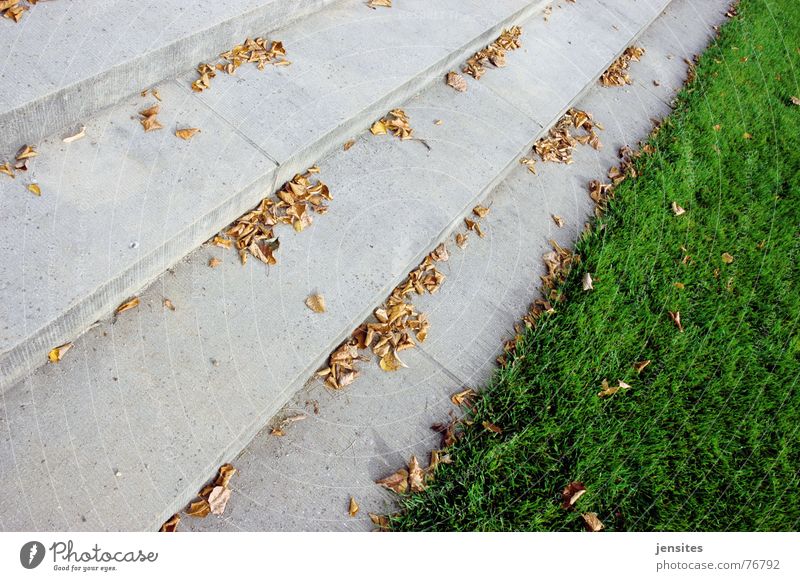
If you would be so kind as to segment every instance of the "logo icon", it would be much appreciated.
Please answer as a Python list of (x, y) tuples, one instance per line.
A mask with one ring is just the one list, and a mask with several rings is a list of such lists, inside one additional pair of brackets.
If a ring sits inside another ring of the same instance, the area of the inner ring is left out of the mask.
[(34, 569), (42, 562), (45, 556), (45, 547), (41, 542), (35, 541), (30, 541), (23, 545), (20, 551), (20, 561), (23, 567), (27, 569)]

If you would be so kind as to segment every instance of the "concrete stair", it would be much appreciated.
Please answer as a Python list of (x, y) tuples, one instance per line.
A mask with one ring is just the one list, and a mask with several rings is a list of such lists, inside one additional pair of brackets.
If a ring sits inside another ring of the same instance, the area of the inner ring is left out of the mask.
[[(487, 6), (477, 0), (442, 0), (433, 11), (426, 0), (407, 0), (398, 8), (371, 11), (361, 0), (349, 0), (333, 4), (269, 35), (284, 41), (292, 66), (259, 71), (252, 65), (241, 67), (234, 76), (218, 75), (210, 89), (198, 95), (190, 90), (195, 71), (157, 83), (162, 100), (159, 117), (165, 130), (144, 133), (136, 113), (158, 101), (135, 94), (84, 121), (88, 138), (69, 144), (62, 143), (62, 133), (37, 141), (39, 156), (31, 160), (29, 172), (15, 180), (0, 174), (3, 222), (0, 226), (0, 282), (4, 300), (0, 306), (0, 392), (42, 364), (50, 348), (71, 340), (144, 286), (270, 192), (344, 142), (493, 39), (508, 25), (540, 10), (543, 0), (503, 0)], [(203, 131), (188, 143), (175, 138), (175, 128), (196, 126)], [(35, 199), (24, 185), (36, 181), (44, 193)], [(59, 3), (38, 6), (37, 13)], [(371, 39), (373, 46), (365, 49), (364, 38)]]
[[(164, 132), (144, 134), (132, 115), (152, 102), (133, 96), (86, 122), (89, 138), (65, 146), (58, 137), (43, 140), (31, 172), (44, 191), (40, 199), (25, 193), (19, 182), (3, 181), (4, 219), (0, 232), (4, 393), (0, 415), (0, 480), (8, 492), (0, 501), (0, 528), (9, 529), (152, 530), (186, 503), (223, 461), (232, 459), (307, 380), (328, 355), (507, 172), (547, 128), (596, 81), (597, 77), (661, 12), (669, 0), (556, 2), (547, 20), (541, 2), (445, 2), (443, 6), (409, 0), (394, 9), (371, 11), (360, 2), (340, 2), (269, 36), (284, 40), (292, 66), (263, 72), (242, 68), (236, 77), (218, 76), (209, 91), (196, 96), (188, 88), (190, 76), (159, 84)], [(304, 233), (282, 232), (277, 266), (269, 268), (252, 260), (243, 269), (233, 251), (203, 246), (176, 262), (286, 179), (316, 161), (334, 197), (330, 211)], [(523, 48), (508, 54), (506, 68), (490, 70), (461, 94), (444, 85), (440, 78), (511, 23), (524, 26)], [(151, 281), (137, 309), (89, 328), (59, 365), (40, 366), (48, 349), (74, 337)], [(359, 133), (388, 109), (401, 104), (409, 114), (417, 141)], [(329, 312), (315, 316), (302, 303), (314, 291), (325, 294)], [(171, 135), (178, 125), (201, 127), (202, 133), (187, 143)], [(206, 267), (211, 255), (224, 260), (218, 269)], [(358, 140), (347, 152), (338, 147), (352, 137)], [(177, 310), (163, 309), (163, 298), (170, 298)]]

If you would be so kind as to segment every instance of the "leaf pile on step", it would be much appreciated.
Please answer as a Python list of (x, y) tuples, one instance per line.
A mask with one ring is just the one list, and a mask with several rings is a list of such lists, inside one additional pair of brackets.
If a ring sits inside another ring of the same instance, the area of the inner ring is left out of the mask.
[(280, 243), (273, 230), (276, 224), (291, 224), (296, 232), (301, 232), (313, 223), (312, 213), (323, 215), (329, 207), (324, 203), (333, 199), (328, 188), (322, 181), (312, 181), (312, 175), (319, 173), (319, 168), (315, 166), (308, 169), (306, 173), (296, 175), (274, 196), (264, 198), (256, 207), (239, 218), (220, 235), (214, 237), (210, 243), (225, 248), (235, 247), (243, 265), (247, 263), (248, 253), (268, 265), (278, 264), (274, 254), (278, 250)]
[(25, 11), (29, 10), (31, 6), (36, 5), (39, 0), (26, 0), (26, 4), (23, 4), (21, 0), (0, 0), (0, 13), (4, 17), (14, 21), (15, 22), (19, 22)]
[[(595, 132), (595, 128), (602, 130), (604, 128), (600, 124), (594, 121), (591, 114), (571, 107), (565, 114), (549, 131), (547, 136), (538, 140), (533, 148), (542, 161), (569, 164), (573, 163), (572, 155), (575, 148), (578, 144), (588, 144), (598, 151), (602, 147), (599, 138)], [(572, 129), (582, 129), (585, 133), (578, 135), (572, 135)]]
[(232, 76), (240, 66), (247, 63), (255, 63), (259, 70), (263, 70), (267, 64), (275, 66), (287, 66), (292, 63), (285, 59), (286, 52), (281, 41), (269, 42), (265, 39), (259, 37), (254, 39), (247, 38), (243, 44), (237, 45), (230, 50), (220, 55), (224, 62), (219, 62), (212, 66), (207, 63), (201, 63), (196, 69), (200, 77), (191, 84), (193, 92), (201, 92), (210, 87), (211, 79), (216, 76), (216, 71), (223, 71)]
[(486, 66), (491, 65), (498, 67), (503, 67), (506, 63), (506, 52), (515, 50), (521, 46), (519, 39), (522, 33), (522, 28), (519, 26), (514, 26), (508, 29), (504, 29), (500, 36), (496, 40), (486, 47), (477, 52), (467, 60), (462, 70), (464, 73), (468, 74), (477, 80), (486, 72)]
[(25, 145), (17, 153), (13, 162), (5, 162), (0, 165), (0, 173), (10, 176), (11, 178), (15, 178), (15, 172), (20, 173), (28, 171), (28, 160), (38, 155), (38, 153), (33, 146)]
[(237, 471), (231, 464), (225, 464), (219, 468), (219, 473), (214, 483), (205, 486), (198, 494), (199, 499), (191, 503), (185, 511), (187, 515), (198, 518), (204, 518), (209, 514), (222, 515), (232, 492), (228, 486), (231, 479)]
[(370, 130), (373, 135), (383, 135), (389, 133), (403, 140), (412, 138), (413, 130), (409, 123), (408, 115), (400, 108), (391, 110), (386, 116), (375, 122), (371, 127)]
[(600, 83), (604, 86), (624, 86), (633, 83), (628, 73), (628, 68), (631, 62), (636, 61), (638, 62), (644, 54), (645, 50), (641, 47), (629, 46), (622, 54), (600, 77)]

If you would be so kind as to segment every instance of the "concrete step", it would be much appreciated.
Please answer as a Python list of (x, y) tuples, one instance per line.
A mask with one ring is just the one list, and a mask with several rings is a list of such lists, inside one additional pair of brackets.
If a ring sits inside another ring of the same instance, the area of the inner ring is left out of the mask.
[(335, 0), (200, 0), (189, 4), (181, 0), (148, 1), (132, 3), (119, 0), (85, 0), (81, 2), (48, 2), (29, 10), (18, 24), (6, 19), (0, 22), (0, 53), (3, 57), (0, 67), (0, 158), (11, 156), (24, 144), (35, 144), (50, 135), (83, 123), (98, 111), (169, 77), (174, 77), (223, 52), (250, 36), (261, 36), (329, 4)]
[[(243, 268), (233, 252), (204, 245), (141, 293), (141, 306), (85, 332), (61, 364), (42, 367), (4, 393), (0, 415), (0, 480), (8, 492), (0, 501), (0, 522), (5, 529), (152, 530), (186, 503), (223, 462), (233, 458), (308, 379), (334, 349), (505, 174), (554, 121), (591, 86), (606, 67), (644, 30), (669, 1), (632, 2), (624, 8), (599, 0), (585, 0), (579, 3), (557, 3), (547, 21), (539, 13), (513, 23), (524, 25), (523, 48), (508, 54), (508, 67), (490, 70), (461, 94), (438, 81), (403, 104), (419, 139), (406, 141), (363, 133), (349, 151), (338, 149), (321, 161), (322, 177), (334, 196), (330, 211), (302, 233), (282, 232), (277, 266), (269, 268), (252, 260)], [(257, 138), (261, 115), (270, 113), (262, 88), (234, 79), (228, 107), (218, 115)], [(260, 126), (271, 134), (259, 143), (294, 139), (307, 119), (329, 126), (342, 122), (320, 112), (339, 100), (334, 92), (319, 94), (313, 110), (309, 104), (278, 127)], [(399, 40), (411, 33), (399, 22), (379, 27), (372, 21), (345, 62), (358, 58), (367, 39), (397, 55), (424, 45)], [(318, 316), (304, 306), (305, 297), (317, 291), (325, 295), (329, 312)], [(281, 169), (307, 164), (314, 150), (305, 147), (302, 154), (286, 155)], [(353, 95), (370, 91), (371, 83), (348, 87)], [(397, 74), (396, 62), (388, 56), (377, 61), (394, 65), (386, 74)], [(212, 255), (224, 261), (216, 270), (206, 265)], [(177, 166), (170, 171), (186, 180), (194, 179)], [(161, 306), (166, 297), (176, 306), (175, 312)], [(253, 111), (252, 103), (264, 103), (266, 111)], [(160, 219), (156, 232), (170, 225)], [(204, 166), (203, 171), (230, 171)], [(241, 168), (241, 157), (229, 163)], [(392, 30), (403, 31), (393, 42)], [(469, 8), (479, 13), (483, 2)]]
[[(159, 84), (162, 130), (145, 133), (136, 114), (157, 100), (135, 94), (85, 121), (87, 138), (66, 144), (59, 133), (38, 143), (39, 156), (32, 159), (28, 173), (14, 180), (0, 173), (0, 347), (0, 392), (43, 363), (50, 348), (70, 341), (253, 205), (264, 196), (364, 128), (494, 38), (509, 24), (541, 9), (544, 0), (500, 0), (489, 5), (478, 0), (441, 0), (433, 9), (427, 0), (407, 0), (392, 9), (370, 10), (362, 0), (342, 0), (273, 33), (284, 42), (292, 66), (259, 70), (253, 65), (241, 66), (234, 76), (219, 73), (209, 89), (198, 95), (189, 88), (196, 72)], [(173, 133), (179, 127), (197, 127), (203, 131), (188, 142), (179, 140)], [(43, 194), (36, 198), (25, 187), (37, 182)], [(61, 3), (37, 5), (37, 13)]]
[[(636, 43), (648, 52), (629, 68), (634, 84), (624, 87), (593, 86), (575, 105), (592, 113), (606, 128), (599, 132), (603, 149), (577, 148), (572, 165), (539, 164), (535, 176), (519, 165), (481, 202), (492, 209), (484, 221), (486, 238), (473, 237), (462, 251), (449, 239), (450, 261), (437, 265), (447, 277), (438, 294), (414, 297), (415, 306), (430, 317), (429, 340), (402, 355), (409, 368), (386, 374), (373, 361), (361, 365), (362, 376), (345, 391), (328, 391), (318, 382), (312, 382), (294, 396), (271, 423), (302, 412), (307, 418), (290, 426), (283, 437), (270, 436), (269, 429), (262, 430), (232, 462), (240, 471), (232, 482), (233, 494), (223, 516), (200, 519), (183, 517), (179, 530), (200, 532), (267, 531), (358, 531), (375, 529), (367, 513), (390, 514), (398, 509), (395, 496), (374, 483), (405, 465), (413, 453), (425, 467), (431, 450), (440, 447), (441, 436), (429, 429), (433, 423), (447, 423), (456, 409), (449, 397), (466, 386), (480, 389), (496, 370), (496, 358), (537, 295), (539, 276), (547, 273), (541, 258), (550, 249), (549, 239), (570, 248), (595, 210), (586, 187), (591, 179), (604, 179), (610, 166), (619, 164), (617, 153), (622, 146), (634, 147), (652, 130), (652, 121), (670, 113), (669, 104), (687, 77), (685, 59), (701, 53), (725, 18), (728, 0), (698, 3), (691, 0), (675, 0)], [(360, 513), (351, 518), (347, 511), (351, 495), (360, 504)], [(557, 227), (550, 216), (562, 216), (564, 227)]]

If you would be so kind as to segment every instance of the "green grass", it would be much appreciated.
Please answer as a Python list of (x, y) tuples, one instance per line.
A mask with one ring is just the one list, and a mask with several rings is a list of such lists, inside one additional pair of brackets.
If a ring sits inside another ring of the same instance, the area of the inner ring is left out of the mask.
[[(696, 80), (682, 90), (676, 110), (650, 142), (657, 151), (636, 161), (641, 177), (621, 183), (607, 213), (576, 247), (583, 260), (561, 288), (567, 300), (522, 339), (512, 363), (497, 372), (473, 411), (476, 422), (450, 451), (454, 462), (438, 469), (435, 481), (425, 493), (404, 497), (404, 511), (392, 520), (395, 530), (502, 530), (581, 531), (581, 512), (596, 511), (608, 530), (795, 531), (800, 523), (800, 503), (795, 500), (800, 479), (800, 332), (800, 267), (800, 106), (791, 104), (791, 96), (800, 94), (800, 7), (795, 0), (746, 0), (699, 62)], [(560, 490), (576, 479), (589, 489), (572, 512), (560, 508)], [(627, 381), (633, 388), (604, 400), (597, 396), (602, 379)], [(586, 270), (597, 280), (594, 292), (582, 292), (579, 280)], [(503, 427), (503, 435), (492, 434), (479, 426), (484, 419)], [(667, 311), (680, 311), (685, 332), (678, 332)], [(645, 358), (654, 361), (638, 377), (631, 364)], [(669, 208), (674, 199), (688, 211), (676, 218)], [(735, 258), (730, 265), (720, 259), (725, 251)], [(683, 264), (684, 246), (692, 262)]]

